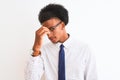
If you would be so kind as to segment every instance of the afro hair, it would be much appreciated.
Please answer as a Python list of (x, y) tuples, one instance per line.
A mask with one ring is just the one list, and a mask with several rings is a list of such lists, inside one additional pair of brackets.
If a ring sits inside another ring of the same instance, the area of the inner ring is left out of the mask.
[(64, 22), (65, 26), (66, 25), (68, 24), (69, 16), (68, 18), (68, 13), (67, 9), (65, 9), (62, 5), (58, 4), (48, 4), (48, 5), (41, 9), (41, 10), (38, 17), (40, 23), (42, 24), (43, 22), (55, 17), (60, 19), (60, 20)]

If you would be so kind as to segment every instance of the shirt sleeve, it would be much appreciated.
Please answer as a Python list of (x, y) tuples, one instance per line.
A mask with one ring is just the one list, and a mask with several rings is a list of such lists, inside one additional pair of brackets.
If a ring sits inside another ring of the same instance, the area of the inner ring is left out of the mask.
[(43, 66), (43, 61), (41, 57), (41, 56), (34, 57), (30, 56), (30, 58), (27, 63), (25, 70), (25, 80), (40, 80), (42, 76), (44, 71)]
[(96, 63), (94, 55), (93, 55), (88, 47), (86, 49), (86, 55), (87, 53), (86, 59), (86, 63), (85, 76), (84, 75), (85, 80), (97, 80), (97, 74), (96, 67)]

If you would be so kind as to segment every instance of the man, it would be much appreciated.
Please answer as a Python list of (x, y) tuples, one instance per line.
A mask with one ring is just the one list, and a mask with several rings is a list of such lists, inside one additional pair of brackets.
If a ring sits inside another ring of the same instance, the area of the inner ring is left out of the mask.
[[(73, 37), (69, 35), (66, 31), (65, 27), (68, 23), (68, 19), (69, 19), (68, 15), (68, 11), (62, 5), (56, 4), (48, 4), (48, 5), (41, 9), (41, 10), (39, 14), (39, 20), (42, 26), (36, 31), (36, 35), (33, 47), (33, 52), (27, 65), (26, 72), (26, 77), (25, 75), (26, 80), (41, 80), (41, 78), (43, 75), (44, 73), (44, 79), (47, 80), (97, 80), (96, 74), (95, 61), (86, 44), (78, 43), (80, 42), (71, 38)], [(51, 42), (47, 43), (48, 44), (43, 45), (43, 38), (46, 34)]]

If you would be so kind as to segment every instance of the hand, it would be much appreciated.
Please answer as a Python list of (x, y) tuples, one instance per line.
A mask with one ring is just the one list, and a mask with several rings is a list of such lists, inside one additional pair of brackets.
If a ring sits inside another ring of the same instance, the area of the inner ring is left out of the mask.
[(45, 35), (50, 33), (49, 29), (46, 27), (43, 26), (37, 30), (35, 36), (35, 41), (33, 47), (33, 51), (34, 51), (33, 55), (36, 55), (40, 53), (40, 51), (39, 51), (43, 43), (43, 38)]

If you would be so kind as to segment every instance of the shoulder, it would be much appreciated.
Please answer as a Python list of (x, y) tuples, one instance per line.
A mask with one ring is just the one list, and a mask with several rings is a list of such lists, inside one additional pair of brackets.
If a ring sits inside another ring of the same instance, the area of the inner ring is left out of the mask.
[(87, 55), (87, 54), (91, 54), (92, 52), (91, 53), (91, 48), (89, 44), (81, 41), (77, 40), (74, 39), (71, 43), (71, 49), (73, 49), (77, 50), (81, 53), (83, 53)]
[(79, 48), (87, 48), (88, 46), (88, 44), (84, 42), (78, 40), (72, 39), (71, 41), (71, 45), (75, 47), (75, 46)]

